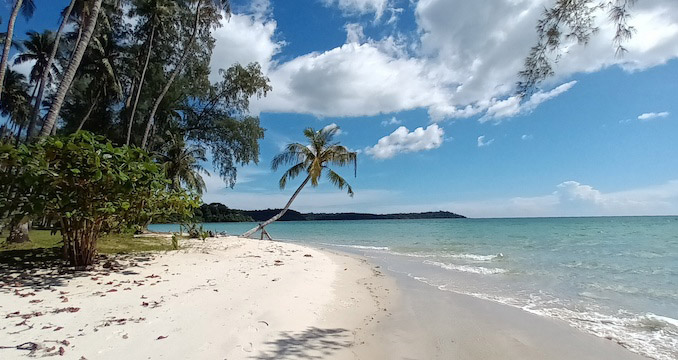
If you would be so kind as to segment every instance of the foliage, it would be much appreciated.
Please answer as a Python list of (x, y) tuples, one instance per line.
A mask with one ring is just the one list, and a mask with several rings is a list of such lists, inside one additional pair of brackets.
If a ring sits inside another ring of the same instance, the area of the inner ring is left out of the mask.
[(519, 95), (524, 96), (530, 94), (541, 81), (554, 75), (553, 65), (560, 58), (563, 42), (571, 40), (584, 45), (588, 43), (592, 35), (598, 32), (598, 28), (595, 24), (597, 14), (603, 10), (607, 10), (608, 17), (615, 27), (615, 35), (613, 39), (617, 55), (621, 56), (627, 51), (624, 46), (624, 42), (631, 38), (635, 30), (628, 22), (630, 18), (630, 9), (638, 0), (556, 0), (554, 6), (545, 9), (536, 26), (538, 41), (525, 60), (524, 68), (519, 74), (521, 79), (517, 85)]
[(22, 144), (18, 149), (4, 144), (0, 152), (0, 190), (4, 196), (0, 201), (0, 212), (5, 218), (14, 219), (28, 214), (44, 216), (59, 221), (66, 253), (74, 266), (92, 264), (96, 250), (95, 242), (103, 230), (131, 224), (148, 223), (153, 217), (161, 214), (176, 213), (189, 217), (197, 203), (193, 196), (182, 191), (167, 191), (167, 181), (159, 167), (144, 151), (134, 147), (114, 147), (111, 142), (87, 132), (78, 132), (66, 137), (51, 137), (27, 146)]
[(309, 145), (298, 143), (287, 144), (284, 151), (273, 158), (271, 167), (274, 172), (283, 164), (295, 164), (284, 173), (279, 182), (280, 189), (284, 189), (288, 181), (296, 177), (303, 172), (307, 173), (312, 185), (317, 186), (324, 170), (327, 175), (328, 181), (340, 189), (347, 188), (348, 195), (353, 196), (353, 191), (350, 185), (339, 175), (328, 166), (331, 165), (343, 166), (353, 164), (355, 169), (357, 162), (357, 153), (349, 151), (346, 147), (332, 141), (335, 134), (339, 131), (339, 127), (334, 126), (317, 131), (311, 128), (304, 129), (304, 136), (309, 140)]
[(195, 212), (196, 221), (205, 222), (249, 222), (254, 221), (250, 216), (246, 215), (241, 211), (228, 208), (226, 205), (219, 203), (211, 203), (209, 204), (202, 204)]
[(171, 243), (172, 247), (174, 250), (178, 250), (179, 249), (179, 245), (178, 234), (174, 233), (173, 232), (171, 239)]
[(202, 167), (199, 162), (206, 162), (205, 150), (198, 146), (186, 144), (181, 133), (167, 130), (167, 138), (162, 146), (158, 157), (163, 167), (167, 177), (171, 181), (170, 186), (172, 190), (180, 190), (182, 184), (189, 190), (201, 194), (206, 187), (200, 173), (210, 174)]

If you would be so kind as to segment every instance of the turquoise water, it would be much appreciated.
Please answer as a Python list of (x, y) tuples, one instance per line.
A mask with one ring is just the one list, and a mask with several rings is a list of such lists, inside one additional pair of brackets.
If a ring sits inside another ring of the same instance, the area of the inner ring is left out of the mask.
[[(389, 270), (409, 276), (444, 291), (454, 291), (518, 307), (530, 312), (563, 320), (584, 331), (614, 340), (631, 350), (659, 360), (678, 359), (678, 217), (603, 217), (595, 218), (469, 219), (346, 221), (298, 222), (276, 222), (267, 229), (277, 239), (340, 248), (367, 256), (387, 265)], [(207, 229), (239, 235), (254, 226), (250, 223), (212, 223), (203, 225)], [(178, 231), (177, 225), (152, 225), (150, 229), (158, 231)]]

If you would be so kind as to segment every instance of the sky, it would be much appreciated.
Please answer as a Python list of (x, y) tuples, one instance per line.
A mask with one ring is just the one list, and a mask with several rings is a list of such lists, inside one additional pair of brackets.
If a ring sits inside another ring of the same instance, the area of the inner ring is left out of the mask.
[[(216, 176), (204, 176), (208, 186), (203, 201), (223, 203), (234, 209), (281, 208), (303, 179), (298, 178), (281, 191), (277, 184), (282, 172), (272, 173), (269, 162), (288, 142), (303, 142), (302, 130), (307, 127), (318, 129), (334, 124), (342, 130), (336, 139), (359, 154), (357, 178), (349, 168), (336, 169), (354, 187), (354, 198), (323, 180), (317, 188), (306, 188), (291, 207), (299, 211), (330, 212), (350, 211), (383, 213), (448, 210), (472, 217), (587, 216), (618, 215), (678, 215), (678, 3), (674, 0), (639, 0), (629, 21), (636, 31), (623, 57), (615, 57), (613, 30), (604, 12), (598, 15), (599, 31), (586, 46), (568, 43), (555, 68), (556, 76), (543, 83), (535, 94), (521, 102), (514, 94), (517, 75), (531, 46), (536, 42), (535, 24), (542, 11), (553, 0), (305, 0), (301, 1), (235, 0), (233, 15), (213, 33), (217, 40), (211, 65), (214, 74), (234, 63), (260, 62), (274, 90), (263, 99), (253, 99), (249, 111), (259, 116), (265, 131), (259, 163), (240, 167), (235, 188), (229, 188)], [(30, 29), (57, 28), (56, 12), (67, 4), (65, 0), (41, 2), (33, 20), (17, 22), (18, 37)], [(4, 20), (10, 9), (6, 4), (1, 15)]]

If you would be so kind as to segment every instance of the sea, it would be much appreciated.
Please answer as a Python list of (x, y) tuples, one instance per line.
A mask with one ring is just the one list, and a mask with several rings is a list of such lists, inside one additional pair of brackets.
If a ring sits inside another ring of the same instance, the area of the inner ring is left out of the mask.
[[(277, 222), (266, 228), (275, 239), (355, 252), (388, 264), (388, 270), (410, 277), (442, 291), (452, 291), (520, 308), (531, 313), (563, 320), (574, 327), (597, 336), (613, 340), (632, 351), (657, 360), (678, 360), (678, 216), (658, 217), (606, 217), (391, 220)], [(205, 223), (204, 229), (239, 235), (257, 224), (251, 223)], [(178, 225), (156, 224), (149, 228), (154, 231), (179, 231)]]

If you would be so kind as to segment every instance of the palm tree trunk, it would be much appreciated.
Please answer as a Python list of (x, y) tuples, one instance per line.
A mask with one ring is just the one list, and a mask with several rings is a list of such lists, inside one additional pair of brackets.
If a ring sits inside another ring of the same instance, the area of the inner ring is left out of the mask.
[(155, 31), (155, 25), (154, 23), (149, 39), (148, 46), (148, 50), (141, 76), (139, 84), (132, 107), (130, 115), (128, 127), (127, 132), (126, 145), (130, 145), (131, 132), (134, 121), (135, 113), (138, 103), (139, 99), (142, 89), (145, 76), (149, 62), (152, 51), (154, 35)]
[(188, 57), (191, 48), (197, 37), (201, 10), (202, 0), (198, 0), (195, 18), (195, 22), (189, 42), (185, 46), (183, 54), (162, 91), (160, 95), (157, 97), (150, 114), (149, 117), (141, 144), (141, 148), (144, 149), (147, 143), (150, 131), (154, 121), (154, 117), (161, 102), (168, 91), (177, 75), (182, 69), (185, 62)]
[(86, 114), (81, 121), (76, 131), (76, 132), (81, 130), (85, 122), (87, 121), (96, 105), (98, 101), (98, 94), (97, 96), (92, 103), (88, 110)]
[[(78, 33), (75, 42), (76, 46), (80, 41), (82, 37), (83, 29), (83, 20), (81, 19), (79, 24), (78, 25)], [(75, 48), (74, 50), (69, 58), (68, 65), (72, 61), (75, 54)], [(82, 13), (81, 16), (82, 18)]]
[(287, 211), (295, 199), (306, 184), (307, 184), (311, 177), (309, 174), (292, 196), (280, 213), (274, 216), (270, 219), (258, 225), (254, 228), (248, 231), (241, 236), (244, 237), (249, 237), (257, 231), (264, 229), (265, 227), (281, 218)]
[(23, 219), (18, 223), (11, 225), (9, 234), (6, 240), (9, 243), (21, 243), (30, 241), (29, 234), (28, 219), (27, 217)]
[[(19, 125), (19, 127), (16, 138), (15, 145), (16, 146), (18, 146), (20, 142), (21, 136), (22, 130), (23, 132), (24, 123), (23, 123)], [(36, 92), (40, 84), (38, 83), (33, 87), (33, 91), (30, 98), (29, 99), (29, 104), (35, 98), (36, 94)], [(27, 139), (28, 137), (28, 132), (30, 128), (28, 129), (27, 130)]]
[(38, 93), (31, 115), (27, 131), (27, 139), (31, 139), (35, 134), (35, 125), (40, 111), (40, 107), (44, 93), (45, 86), (49, 80), (49, 73), (57, 53), (61, 36), (65, 27), (68, 22), (68, 19), (76, 1), (77, 0), (72, 0), (65, 12), (59, 28), (55, 36), (54, 43), (44, 71), (43, 72)]
[(82, 58), (89, 43), (91, 37), (95, 29), (100, 9), (102, 4), (102, 0), (94, 0), (90, 13), (84, 25), (82, 37), (76, 46), (73, 57), (66, 70), (56, 93), (55, 99), (51, 106), (44, 124), (40, 133), (41, 137), (49, 135), (52, 131), (55, 125), (66, 95), (70, 88)]
[(11, 46), (15, 22), (19, 11), (21, 7), (23, 0), (16, 0), (16, 2), (13, 9), (9, 20), (2, 57), (0, 61), (0, 98), (1, 98), (5, 75)]

